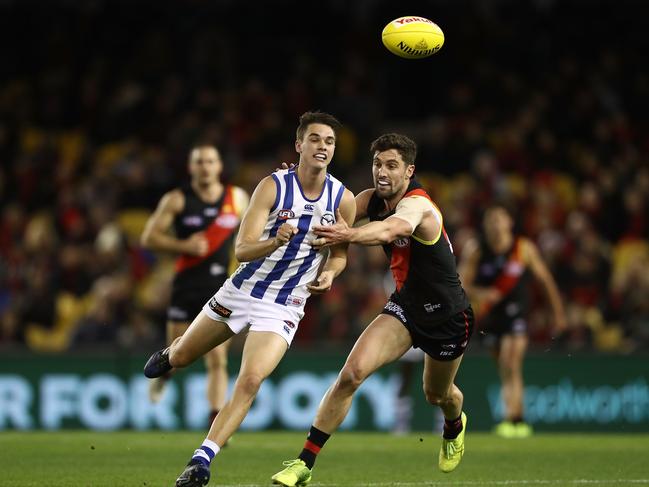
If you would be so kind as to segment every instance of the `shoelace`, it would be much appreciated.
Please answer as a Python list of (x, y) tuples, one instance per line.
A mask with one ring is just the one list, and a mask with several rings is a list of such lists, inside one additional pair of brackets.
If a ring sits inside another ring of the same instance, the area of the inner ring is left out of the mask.
[(444, 442), (444, 444), (445, 456), (448, 458), (452, 457), (458, 450), (455, 445), (454, 441), (452, 440), (448, 440)]
[(290, 460), (288, 461), (284, 461), (283, 464), (292, 473), (296, 475), (296, 477), (300, 477), (302, 473), (302, 468), (305, 468), (300, 460)]

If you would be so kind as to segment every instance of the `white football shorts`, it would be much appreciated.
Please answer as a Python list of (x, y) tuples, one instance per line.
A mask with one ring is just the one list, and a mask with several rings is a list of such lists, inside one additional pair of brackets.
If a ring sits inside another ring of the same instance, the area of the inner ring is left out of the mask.
[(304, 315), (303, 307), (284, 306), (274, 302), (256, 298), (239, 290), (227, 279), (223, 285), (203, 307), (203, 311), (213, 320), (225, 323), (236, 335), (249, 326), (249, 330), (272, 332), (282, 337), (290, 347), (300, 321)]

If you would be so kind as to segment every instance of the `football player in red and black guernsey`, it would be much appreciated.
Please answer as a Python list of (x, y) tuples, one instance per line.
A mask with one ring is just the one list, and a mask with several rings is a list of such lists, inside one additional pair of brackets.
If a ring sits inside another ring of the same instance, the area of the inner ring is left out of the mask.
[[(168, 345), (185, 332), (193, 319), (224, 282), (236, 265), (233, 255), (233, 244), (240, 221), (249, 201), (248, 195), (242, 188), (223, 184), (220, 179), (223, 165), (219, 152), (214, 145), (199, 145), (193, 147), (189, 155), (188, 168), (190, 180), (188, 184), (170, 191), (162, 197), (156, 209), (147, 222), (141, 238), (141, 245), (154, 250), (171, 252), (178, 255), (170, 305), (168, 309), (166, 334)], [(227, 369), (227, 342), (205, 355), (207, 372), (207, 393), (212, 420), (225, 402), (228, 378)], [(151, 400), (156, 403), (160, 398), (169, 375), (151, 380), (149, 391)]]
[(463, 456), (466, 415), (463, 411), (463, 395), (454, 380), (473, 329), (473, 312), (459, 279), (452, 247), (443, 226), (442, 214), (425, 191), (414, 178), (416, 144), (406, 136), (398, 134), (384, 134), (374, 141), (371, 146), (374, 187), (356, 195), (357, 221), (369, 216), (370, 223), (352, 228), (338, 215), (336, 224), (313, 228), (319, 238), (311, 243), (317, 248), (346, 242), (364, 245), (382, 245), (389, 258), (396, 289), (381, 312), (368, 326), (356, 342), (335, 382), (325, 394), (299, 458), (288, 463), (286, 468), (272, 477), (276, 484), (293, 486), (309, 478), (316, 456), (326, 441), (346, 417), (354, 394), (366, 378), (380, 367), (396, 360), (414, 345), (426, 352), (423, 379), (423, 389), (428, 403), (441, 408), (445, 418), (442, 446), (439, 453), (438, 466), (445, 473), (455, 469)]
[(485, 209), (482, 220), (483, 236), (479, 239), (468, 239), (463, 249), (459, 270), (468, 293), (477, 304), (478, 321), (493, 349), (501, 380), (501, 391), (504, 407), (504, 420), (496, 426), (495, 433), (501, 437), (512, 438), (528, 437), (532, 434), (532, 427), (524, 422), (523, 413), (524, 395), (523, 362), (528, 343), (527, 328), (528, 287), (530, 274), (541, 284), (549, 299), (553, 314), (554, 333), (561, 333), (566, 327), (566, 317), (558, 289), (553, 277), (543, 261), (537, 248), (531, 240), (513, 233), (514, 221), (509, 211), (504, 205), (495, 204)]

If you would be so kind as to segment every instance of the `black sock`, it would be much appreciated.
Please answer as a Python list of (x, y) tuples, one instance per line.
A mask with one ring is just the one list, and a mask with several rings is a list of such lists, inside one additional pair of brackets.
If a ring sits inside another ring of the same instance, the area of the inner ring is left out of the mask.
[(455, 419), (451, 420), (445, 419), (443, 435), (443, 439), (455, 439), (459, 435), (463, 428), (461, 419), (461, 415)]
[(210, 428), (215, 419), (219, 412), (219, 410), (217, 409), (212, 409), (209, 414), (208, 425), (208, 429)]
[(304, 461), (306, 465), (309, 469), (312, 469), (318, 454), (331, 435), (311, 426), (308, 436), (303, 449), (298, 458)]
[(524, 422), (523, 421), (523, 419), (522, 415), (516, 415), (518, 416), (514, 416), (511, 420), (511, 422), (515, 424)]

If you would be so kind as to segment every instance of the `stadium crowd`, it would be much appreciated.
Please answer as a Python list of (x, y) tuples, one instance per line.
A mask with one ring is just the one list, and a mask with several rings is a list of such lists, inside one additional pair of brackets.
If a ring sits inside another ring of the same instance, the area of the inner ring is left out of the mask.
[[(647, 112), (639, 101), (649, 99), (649, 77), (642, 54), (649, 47), (634, 26), (634, 3), (619, 2), (611, 18), (591, 16), (575, 2), (474, 2), (471, 10), (447, 1), (420, 12), (441, 24), (448, 42), (433, 58), (415, 62), (400, 60), (383, 49), (378, 38), (383, 24), (401, 13), (382, 1), (331, 2), (316, 24), (287, 30), (236, 2), (52, 2), (29, 14), (29, 2), (0, 2), (4, 73), (0, 93), (0, 347), (55, 352), (93, 346), (151, 351), (161, 345), (173, 260), (139, 246), (141, 227), (162, 194), (185, 179), (187, 155), (194, 140), (212, 140), (220, 149), (227, 165), (226, 178), (249, 191), (281, 162), (295, 161), (293, 128), (300, 113), (317, 108), (331, 112), (343, 122), (331, 171), (355, 193), (371, 185), (369, 142), (384, 131), (401, 131), (419, 142), (417, 175), (444, 212), (446, 227), (458, 256), (465, 240), (480, 230), (480, 210), (494, 200), (507, 200), (516, 210), (518, 229), (537, 243), (557, 280), (567, 308), (570, 329), (558, 344), (551, 345), (546, 301), (536, 294), (530, 318), (532, 347), (629, 352), (649, 349), (649, 132)], [(311, 298), (295, 343), (299, 346), (349, 346), (384, 303), (386, 261), (380, 249), (350, 248), (349, 266), (326, 296)], [(278, 2), (274, 17), (291, 16), (291, 2)], [(592, 34), (603, 28), (622, 35), (604, 40)], [(247, 15), (248, 31), (238, 31), (236, 18)], [(334, 23), (340, 34), (330, 35), (327, 28)], [(577, 18), (582, 34), (572, 32)]]

